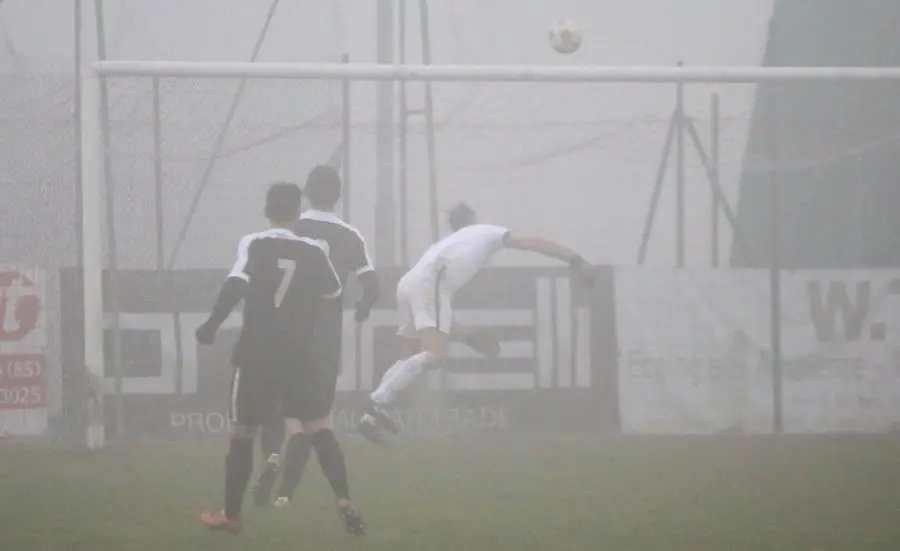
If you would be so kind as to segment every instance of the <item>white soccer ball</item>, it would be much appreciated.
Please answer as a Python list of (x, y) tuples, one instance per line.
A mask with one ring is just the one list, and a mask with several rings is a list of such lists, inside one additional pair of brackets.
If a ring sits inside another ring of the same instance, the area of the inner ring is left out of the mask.
[(550, 45), (559, 53), (566, 54), (571, 54), (578, 50), (581, 45), (583, 36), (582, 29), (570, 20), (559, 20), (551, 28), (549, 34)]

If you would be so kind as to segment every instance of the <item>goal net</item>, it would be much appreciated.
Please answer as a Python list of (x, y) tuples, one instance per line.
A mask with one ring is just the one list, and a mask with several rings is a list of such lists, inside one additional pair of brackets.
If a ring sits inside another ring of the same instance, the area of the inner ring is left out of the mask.
[[(300, 183), (315, 164), (331, 163), (345, 174), (345, 197), (337, 212), (361, 229), (380, 268), (385, 298), (366, 325), (347, 324), (335, 424), (351, 430), (371, 389), (398, 353), (392, 307), (394, 282), (437, 236), (446, 233), (442, 212), (465, 199), (488, 221), (560, 241), (599, 265), (596, 285), (587, 289), (569, 279), (563, 267), (530, 256), (504, 253), (453, 305), (460, 321), (493, 327), (501, 340), (501, 357), (489, 360), (455, 344), (444, 369), (426, 382), (442, 399), (397, 410), (404, 429), (414, 432), (534, 427), (545, 423), (626, 432), (771, 431), (774, 422), (799, 431), (880, 429), (900, 418), (888, 404), (870, 415), (846, 404), (866, 386), (870, 399), (881, 404), (900, 383), (883, 374), (849, 385), (857, 366), (893, 358), (879, 319), (857, 331), (876, 348), (846, 348), (835, 335), (850, 335), (861, 297), (887, 296), (895, 281), (888, 275), (781, 274), (773, 301), (771, 243), (781, 243), (781, 264), (791, 268), (833, 264), (838, 255), (881, 245), (841, 231), (884, 216), (870, 193), (886, 177), (881, 163), (894, 159), (896, 121), (882, 115), (890, 85), (877, 70), (822, 70), (482, 67), (385, 67), (356, 65), (214, 64), (115, 62), (86, 77), (83, 88), (84, 280), (59, 284), (78, 293), (61, 294), (66, 323), (83, 322), (83, 334), (60, 353), (62, 371), (92, 373), (104, 398), (106, 426), (130, 437), (216, 434), (227, 429), (228, 359), (241, 318), (235, 313), (214, 347), (197, 347), (192, 332), (206, 317), (243, 234), (265, 227), (262, 206), (266, 185), (281, 179)], [(805, 109), (804, 96), (839, 105), (842, 93), (872, 100), (851, 109)], [(835, 206), (831, 222), (815, 201)], [(847, 177), (872, 184), (848, 187)]]

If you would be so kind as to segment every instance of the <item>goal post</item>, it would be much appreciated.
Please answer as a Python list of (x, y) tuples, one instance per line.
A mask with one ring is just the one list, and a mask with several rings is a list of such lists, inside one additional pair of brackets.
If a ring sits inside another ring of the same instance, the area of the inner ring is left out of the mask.
[(96, 71), (103, 76), (140, 76), (209, 78), (247, 78), (379, 81), (423, 81), (585, 83), (595, 82), (618, 83), (641, 82), (670, 83), (750, 83), (823, 81), (900, 80), (900, 67), (725, 67), (593, 66), (440, 65), (387, 65), (354, 63), (328, 64), (261, 62), (118, 61), (95, 62)]
[[(84, 372), (86, 379), (79, 386), (86, 390), (98, 385), (105, 377), (103, 276), (104, 270), (103, 223), (102, 203), (104, 179), (103, 123), (102, 114), (101, 77), (95, 68), (89, 65), (82, 69), (81, 76), (80, 112), (81, 120), (81, 185), (81, 207), (82, 247), (81, 269), (83, 300)], [(103, 447), (104, 442), (104, 429), (102, 425), (97, 426), (97, 415), (85, 415), (87, 427), (87, 448)], [(86, 405), (84, 396), (79, 396), (77, 403)], [(102, 393), (102, 387), (93, 389)], [(84, 407), (82, 412), (87, 413), (88, 407)]]
[[(524, 185), (520, 180), (532, 178), (534, 187), (526, 189), (513, 188), (513, 197), (545, 192), (541, 186), (547, 178), (560, 180), (582, 178), (584, 174), (577, 174), (578, 170), (597, 171), (606, 169), (602, 162), (592, 158), (585, 169), (572, 170), (565, 156), (575, 152), (586, 152), (591, 146), (600, 149), (610, 140), (622, 138), (623, 143), (629, 139), (622, 133), (641, 126), (632, 123), (640, 117), (633, 111), (625, 111), (613, 122), (596, 119), (585, 122), (579, 119), (581, 112), (570, 112), (562, 122), (547, 119), (538, 121), (528, 120), (529, 110), (549, 104), (565, 104), (571, 99), (562, 85), (573, 86), (599, 84), (605, 89), (618, 85), (633, 83), (682, 85), (710, 85), (803, 84), (826, 87), (832, 84), (900, 82), (900, 67), (782, 67), (704, 66), (532, 66), (504, 65), (388, 65), (353, 63), (212, 62), (115, 60), (97, 62), (85, 66), (81, 76), (81, 174), (83, 181), (81, 191), (83, 242), (83, 284), (84, 365), (89, 375), (102, 380), (105, 374), (104, 341), (105, 319), (103, 277), (106, 266), (104, 261), (105, 247), (104, 232), (124, 230), (106, 227), (103, 214), (105, 156), (114, 152), (104, 150), (104, 143), (111, 143), (110, 148), (127, 159), (121, 171), (146, 162), (141, 156), (161, 155), (158, 151), (154, 153), (140, 152), (147, 144), (124, 140), (121, 128), (117, 140), (103, 135), (110, 130), (104, 125), (101, 86), (102, 80), (132, 80), (135, 87), (153, 82), (154, 87), (177, 81), (184, 86), (176, 91), (187, 95), (177, 110), (171, 104), (156, 105), (156, 110), (169, 114), (169, 123), (178, 122), (209, 103), (203, 93), (216, 86), (216, 80), (227, 82), (219, 85), (221, 91), (239, 81), (259, 82), (260, 90), (291, 85), (291, 80), (310, 87), (316, 81), (348, 88), (355, 83), (385, 81), (440, 82), (442, 86), (458, 86), (476, 82), (482, 89), (461, 99), (438, 98), (439, 107), (453, 115), (466, 109), (480, 92), (487, 89), (496, 96), (504, 96), (494, 88), (508, 86), (520, 90), (529, 86), (557, 85), (561, 87), (543, 88), (535, 95), (546, 94), (545, 98), (531, 98), (532, 103), (519, 104), (513, 99), (493, 97), (497, 109), (472, 114), (455, 128), (454, 145), (460, 146), (454, 152), (459, 166), (451, 168), (452, 176), (446, 177), (448, 161), (440, 139), (437, 144), (440, 173), (439, 179), (473, 180), (484, 188), (487, 182), (496, 176), (505, 185)], [(640, 165), (641, 171), (629, 169), (616, 172), (613, 178), (623, 184), (643, 183), (650, 187), (654, 182), (654, 168), (659, 164), (652, 201), (657, 201), (673, 134), (681, 144), (671, 149), (698, 151), (688, 169), (694, 173), (686, 178), (698, 180), (704, 194), (712, 191), (712, 218), (716, 219), (720, 211), (730, 218), (728, 203), (719, 189), (719, 156), (712, 146), (704, 152), (704, 144), (718, 140), (701, 135), (697, 129), (707, 130), (698, 123), (682, 133), (669, 126), (676, 117), (669, 118), (671, 104), (666, 103), (663, 117), (655, 116), (648, 124), (654, 128), (641, 135), (638, 146), (631, 146), (633, 158), (631, 166)], [(732, 166), (729, 184), (734, 188), (737, 182), (748, 170), (763, 174), (759, 179), (763, 186), (770, 185), (774, 191), (775, 176), (768, 176), (784, 167), (793, 168), (792, 162), (799, 166), (821, 165), (831, 161), (823, 156), (811, 159), (801, 158), (804, 152), (796, 153), (798, 159), (783, 159), (783, 163), (776, 166), (767, 157), (755, 165), (745, 160), (747, 135), (751, 134), (749, 121), (756, 116), (747, 113), (756, 107), (748, 107), (741, 121), (740, 137), (735, 139), (729, 161)], [(193, 120), (189, 120), (176, 129), (184, 138), (172, 149), (178, 149), (172, 162), (182, 180), (194, 182), (195, 174), (180, 169), (185, 165), (194, 162), (206, 164), (200, 156), (209, 154), (221, 124), (209, 124), (210, 128), (197, 129)], [(287, 134), (278, 113), (267, 112), (264, 116), (254, 113), (237, 126), (246, 133), (247, 149), (261, 149)], [(267, 178), (271, 175), (259, 176), (253, 169), (285, 156), (284, 151), (297, 150), (294, 143), (289, 147), (257, 153), (256, 164), (247, 163), (233, 178)], [(563, 355), (565, 346), (538, 350), (527, 342), (508, 347), (512, 354), (542, 356), (540, 362), (552, 362), (554, 354)], [(196, 376), (179, 369), (166, 375), (178, 381), (171, 384), (172, 393), (188, 393), (196, 388)], [(581, 201), (585, 204), (573, 204), (566, 227), (570, 230), (579, 224), (578, 219), (589, 219), (598, 232), (594, 213), (588, 212), (590, 201)], [(367, 112), (354, 106), (354, 133), (360, 128), (372, 135), (374, 106)], [(175, 329), (167, 328), (181, 338), (187, 333), (198, 311), (187, 313), (179, 312), (174, 316)], [(333, 125), (327, 140), (317, 140), (331, 151), (337, 142), (349, 149), (347, 130)], [(207, 270), (220, 264), (227, 253), (218, 252), (203, 256), (204, 266), (198, 260), (190, 269)], [(557, 308), (556, 295), (568, 293), (568, 289), (558, 290), (555, 281), (547, 281), (540, 289)], [(144, 99), (126, 98), (120, 105), (121, 117), (132, 116)], [(290, 168), (278, 167), (292, 177), (303, 177), (292, 171), (308, 168), (313, 161), (290, 159), (284, 165), (294, 163)], [(494, 150), (494, 145), (505, 141), (516, 146), (523, 144), (517, 151), (503, 151), (505, 158), (487, 158)], [(353, 172), (356, 179), (365, 179), (367, 165), (372, 159), (371, 150), (361, 154), (363, 166), (355, 166)], [(134, 127), (149, 134), (151, 126), (159, 126), (159, 113), (154, 113), (153, 125), (147, 124), (148, 116), (145, 112)], [(171, 346), (182, 362), (187, 356), (197, 363), (196, 353), (182, 349), (183, 340)], [(181, 183), (178, 198), (166, 200), (183, 206), (192, 191), (187, 184)], [(541, 385), (569, 384), (555, 379), (549, 369), (537, 375)], [(683, 193), (685, 176), (682, 158), (677, 169), (670, 169), (668, 179), (675, 172), (679, 182), (679, 193)], [(771, 269), (774, 274), (780, 269), (776, 259), (760, 254), (759, 265)], [(244, 102), (252, 109), (272, 99), (266, 92)], [(500, 124), (505, 124), (502, 134), (487, 136), (494, 131), (486, 126), (507, 116)], [(446, 132), (451, 115), (437, 117), (438, 132)], [(591, 91), (579, 90), (579, 100), (591, 102), (597, 87), (592, 87)], [(366, 207), (375, 194), (365, 197), (354, 191), (355, 203)], [(528, 201), (508, 201), (510, 210), (531, 208)], [(418, 232), (415, 252), (419, 251), (428, 239), (425, 232)], [(146, 330), (146, 319), (126, 328), (135, 332)], [(152, 181), (135, 178), (130, 184), (135, 188), (141, 185), (152, 186)], [(250, 197), (249, 192), (240, 196), (236, 193), (226, 198), (235, 203)], [(561, 307), (552, 316), (577, 318), (578, 313), (565, 313)], [(300, 103), (293, 91), (285, 88), (283, 98)], [(675, 112), (684, 120), (693, 118), (685, 115), (680, 100)], [(136, 261), (129, 269), (153, 269)], [(338, 97), (338, 93), (329, 87), (322, 96)], [(521, 216), (518, 220), (535, 221), (536, 217), (530, 214)], [(776, 372), (781, 361), (773, 351), (773, 362)], [(185, 154), (178, 146), (191, 145), (193, 150)], [(249, 214), (239, 223), (244, 224), (256, 220)], [(779, 350), (774, 341), (779, 337), (772, 332), (772, 350)], [(324, 160), (329, 155), (316, 151), (315, 158)], [(254, 206), (240, 205), (255, 216)], [(341, 105), (336, 111), (350, 111), (350, 105)], [(354, 152), (377, 149), (354, 146)], [(157, 391), (143, 389), (134, 393), (152, 394)], [(784, 122), (774, 118), (777, 128), (784, 128)], [(196, 247), (185, 256), (203, 253)], [(364, 375), (361, 370), (353, 385), (364, 379)], [(521, 120), (510, 122), (517, 114), (521, 112)], [(790, 119), (789, 113), (780, 112), (779, 116)], [(649, 223), (655, 209), (655, 204), (648, 215)], [(417, 233), (407, 228), (400, 228), (408, 234)], [(551, 136), (541, 143), (542, 133)], [(254, 120), (253, 115), (265, 119), (261, 122)], [(403, 224), (404, 217), (398, 217), (397, 224)], [(533, 322), (515, 319), (523, 325)], [(538, 166), (548, 160), (550, 167)], [(516, 383), (524, 388), (532, 383)], [(595, 122), (599, 127), (585, 128)], [(596, 181), (592, 172), (588, 181)], [(478, 117), (492, 119), (486, 123)], [(517, 334), (526, 332), (519, 326)], [(466, 192), (476, 189), (474, 183)], [(577, 193), (569, 195), (578, 201)], [(773, 297), (773, 319), (776, 310)], [(422, 110), (411, 108), (406, 113)], [(678, 209), (683, 210), (683, 203), (678, 203)], [(157, 346), (170, 346), (168, 341)], [(696, 111), (696, 102), (689, 110)], [(136, 242), (135, 248), (146, 243)], [(466, 160), (465, 167), (458, 159)], [(167, 270), (174, 264), (167, 262)], [(133, 233), (139, 233), (133, 228), (128, 229)], [(735, 242), (741, 241), (735, 233)], [(714, 91), (717, 95), (725, 88)], [(664, 158), (659, 160), (660, 149)], [(166, 89), (160, 93), (165, 98)], [(200, 147), (193, 147), (205, 140)], [(161, 101), (154, 95), (157, 104)], [(776, 396), (780, 391), (772, 390)], [(425, 132), (420, 126), (417, 131)], [(509, 174), (500, 172), (508, 169)], [(219, 94), (218, 100), (226, 94)], [(561, 241), (567, 241), (564, 234)], [(359, 390), (365, 388), (359, 383)], [(458, 388), (472, 388), (462, 385)]]

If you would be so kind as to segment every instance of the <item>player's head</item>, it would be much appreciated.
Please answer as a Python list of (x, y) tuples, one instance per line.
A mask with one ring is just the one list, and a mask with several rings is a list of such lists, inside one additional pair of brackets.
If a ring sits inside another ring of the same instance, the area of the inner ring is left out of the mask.
[(285, 182), (277, 182), (269, 186), (266, 198), (265, 215), (273, 225), (290, 225), (294, 223), (299, 215), (301, 206), (302, 192), (299, 186), (293, 183)]
[(333, 210), (341, 196), (341, 189), (342, 185), (338, 171), (333, 167), (326, 165), (317, 165), (311, 171), (308, 176), (306, 185), (304, 192), (313, 208), (324, 210)]
[(451, 229), (454, 232), (460, 229), (475, 223), (477, 216), (476, 211), (465, 202), (461, 202), (448, 211), (448, 222)]

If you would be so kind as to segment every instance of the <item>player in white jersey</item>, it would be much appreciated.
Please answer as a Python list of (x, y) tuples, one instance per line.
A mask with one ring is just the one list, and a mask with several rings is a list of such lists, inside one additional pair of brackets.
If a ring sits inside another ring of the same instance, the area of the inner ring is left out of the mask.
[(475, 210), (462, 202), (449, 212), (449, 223), (453, 233), (432, 245), (415, 265), (399, 281), (397, 287), (397, 302), (400, 316), (399, 335), (404, 338), (403, 357), (387, 370), (378, 387), (371, 395), (371, 405), (359, 424), (360, 433), (377, 444), (383, 441), (383, 430), (395, 433), (398, 429), (385, 409), (426, 370), (435, 366), (445, 356), (450, 340), (463, 341), (482, 354), (490, 356), (499, 353), (499, 346), (491, 337), (452, 321), (452, 300), (455, 293), (490, 262), (494, 254), (504, 248), (529, 251), (567, 262), (572, 271), (587, 282), (590, 278), (588, 265), (581, 256), (560, 244), (544, 238), (518, 236), (501, 226), (477, 223)]

